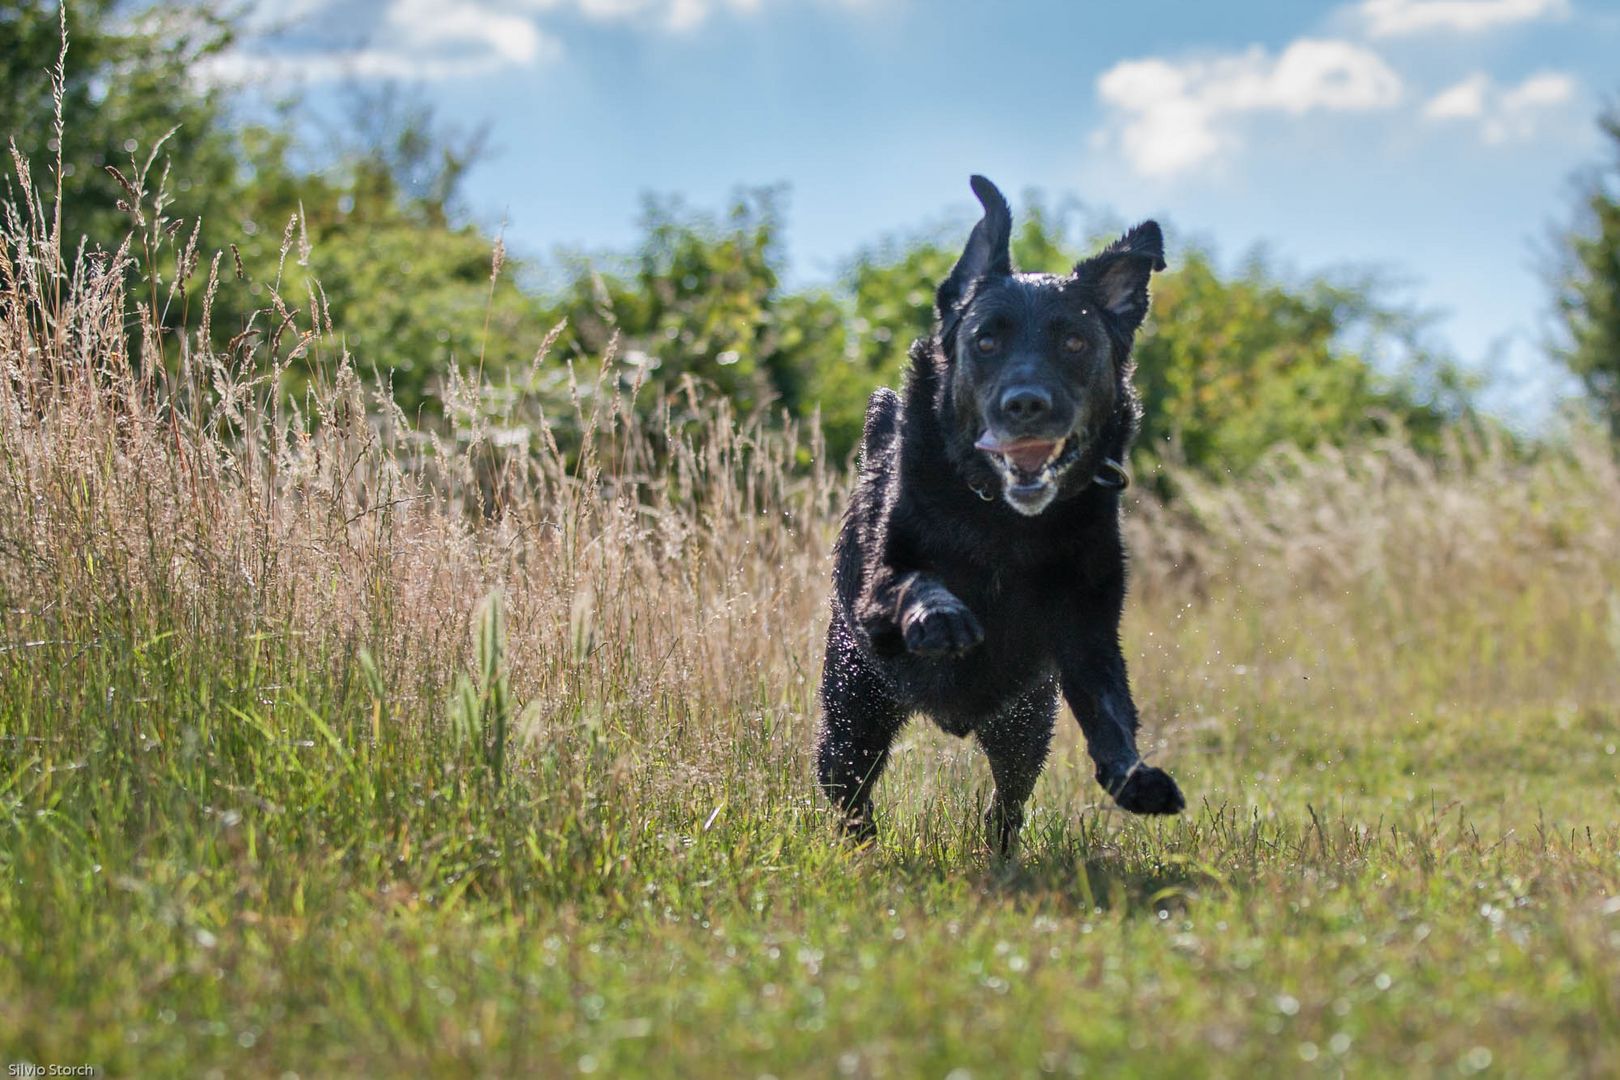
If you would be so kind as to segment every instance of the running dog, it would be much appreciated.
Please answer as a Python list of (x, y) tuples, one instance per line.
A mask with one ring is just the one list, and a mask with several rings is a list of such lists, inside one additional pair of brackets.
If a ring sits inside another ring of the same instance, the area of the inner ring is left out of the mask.
[(1124, 810), (1171, 815), (1185, 808), (1183, 795), (1167, 772), (1144, 763), (1136, 750), (1137, 715), (1117, 634), (1126, 590), (1126, 559), (1120, 526), (1120, 494), (1128, 479), (1123, 466), (1142, 411), (1131, 381), (1133, 337), (1149, 310), (1149, 275), (1165, 268), (1161, 229), (1149, 220), (1064, 274), (1015, 272), (1010, 257), (1011, 209), (995, 185), (977, 175), (970, 183), (984, 210), (953, 270), (937, 288), (935, 332), (913, 343), (903, 393), (879, 388), (868, 402), (856, 485), (835, 550), (834, 592), (822, 682), (817, 754), (820, 782), (850, 835), (867, 841), (875, 834), (872, 794), (897, 732), (913, 712), (923, 712), (949, 734), (975, 737), (988, 758), (996, 787), (986, 816), (987, 842), (1001, 855), (1014, 851), (1028, 800), (1048, 753), (1060, 691), (1079, 719), (1099, 782)]

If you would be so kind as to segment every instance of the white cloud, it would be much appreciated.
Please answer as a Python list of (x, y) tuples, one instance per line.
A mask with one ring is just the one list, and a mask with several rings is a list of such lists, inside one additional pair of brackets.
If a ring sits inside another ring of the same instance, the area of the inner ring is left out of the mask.
[[(206, 61), (199, 77), (214, 83), (290, 80), (318, 82), (348, 77), (432, 81), (485, 74), (497, 69), (532, 66), (561, 54), (561, 41), (542, 25), (567, 14), (594, 23), (658, 32), (690, 32), (720, 12), (753, 14), (774, 0), (255, 0), (249, 8), (245, 27), (259, 42)], [(871, 6), (887, 0), (819, 0), (825, 4), (852, 9)]]
[(258, 0), (246, 9), (244, 13), (246, 27), (251, 32), (276, 29), (308, 17), (326, 6), (329, 0)]
[(537, 12), (571, 11), (593, 22), (626, 24), (642, 28), (662, 29), (678, 32), (690, 30), (707, 21), (716, 11), (725, 10), (741, 13), (753, 13), (762, 7), (766, 0), (518, 0), (518, 5)]
[(1393, 37), (1442, 31), (1473, 32), (1568, 14), (1569, 0), (1361, 0), (1357, 10), (1372, 37)]
[(1572, 100), (1576, 91), (1575, 79), (1565, 73), (1549, 71), (1534, 74), (1513, 87), (1497, 88), (1485, 73), (1476, 73), (1437, 94), (1424, 106), (1423, 115), (1433, 121), (1476, 121), (1480, 136), (1486, 143), (1497, 144), (1533, 137), (1547, 112)]
[(1299, 39), (1274, 58), (1258, 45), (1238, 54), (1176, 62), (1155, 58), (1122, 62), (1102, 74), (1096, 83), (1100, 98), (1114, 110), (1113, 125), (1125, 155), (1137, 172), (1147, 176), (1171, 176), (1211, 160), (1236, 139), (1226, 128), (1226, 119), (1237, 114), (1269, 112), (1298, 116), (1315, 111), (1366, 111), (1393, 107), (1402, 95), (1401, 79), (1378, 55), (1359, 45), (1341, 40)]
[[(558, 54), (560, 44), (537, 25), (532, 16), (514, 11), (498, 0), (388, 0), (374, 18), (366, 20), (365, 44), (342, 47), (266, 51), (262, 49), (230, 52), (209, 61), (202, 77), (217, 83), (289, 80), (320, 82), (343, 78), (417, 80), (431, 81), (479, 74), (502, 68), (530, 66)], [(333, 12), (333, 0), (259, 0), (254, 19), (283, 32), (308, 32), (310, 21)]]
[(512, 65), (528, 65), (540, 55), (545, 38), (532, 20), (522, 15), (500, 10), (498, 5), (484, 3), (479, 0), (393, 0), (386, 14), (386, 26), (403, 52), (427, 55), (468, 54)]
[(1423, 111), (1424, 117), (1437, 120), (1474, 118), (1482, 115), (1485, 109), (1485, 99), (1491, 85), (1489, 78), (1482, 73), (1476, 73), (1442, 91), (1425, 104)]
[(1571, 76), (1558, 72), (1543, 72), (1528, 78), (1519, 85), (1503, 95), (1503, 103), (1508, 109), (1546, 107), (1564, 103), (1573, 97), (1576, 83)]

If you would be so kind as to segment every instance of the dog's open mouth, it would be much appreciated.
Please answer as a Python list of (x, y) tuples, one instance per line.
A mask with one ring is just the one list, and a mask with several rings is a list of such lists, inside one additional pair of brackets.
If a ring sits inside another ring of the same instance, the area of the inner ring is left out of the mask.
[(1025, 514), (1039, 514), (1056, 495), (1058, 479), (1079, 457), (1079, 441), (1072, 435), (1059, 440), (1046, 440), (1030, 438), (1001, 440), (986, 431), (974, 445), (987, 456), (1004, 480), (1004, 496), (1014, 508)]

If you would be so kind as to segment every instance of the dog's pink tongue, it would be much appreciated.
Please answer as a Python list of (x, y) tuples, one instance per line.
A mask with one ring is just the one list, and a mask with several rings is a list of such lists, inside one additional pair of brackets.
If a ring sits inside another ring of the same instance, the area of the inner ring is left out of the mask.
[(1004, 451), (1005, 456), (1022, 471), (1028, 473), (1036, 472), (1043, 466), (1050, 455), (1054, 445), (1052, 442), (1025, 442)]
[(1042, 467), (1051, 455), (1055, 442), (1030, 439), (1019, 440), (1007, 443), (999, 443), (987, 435), (981, 437), (977, 444), (978, 448), (1001, 455), (1022, 471), (1026, 473), (1034, 473)]

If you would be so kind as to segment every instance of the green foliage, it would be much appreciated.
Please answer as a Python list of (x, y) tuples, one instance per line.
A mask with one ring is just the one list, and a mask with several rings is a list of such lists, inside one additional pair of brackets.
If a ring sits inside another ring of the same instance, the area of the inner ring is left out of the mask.
[(1610, 142), (1611, 161), (1590, 177), (1583, 194), (1578, 220), (1559, 240), (1564, 263), (1554, 283), (1556, 308), (1565, 335), (1555, 348), (1558, 356), (1580, 379), (1599, 410), (1605, 415), (1615, 436), (1620, 438), (1620, 107), (1601, 118), (1599, 123)]
[[(310, 255), (293, 266), (296, 293), (323, 295), (337, 333), (348, 350), (393, 385), (400, 405), (410, 415), (440, 406), (437, 387), (453, 364), (468, 369), (480, 364), (495, 372), (515, 369), (525, 362), (544, 330), (535, 302), (493, 274), (492, 241), (475, 228), (426, 223), (384, 201), (367, 206), (342, 189), (325, 192), (318, 202), (305, 204)], [(274, 267), (272, 243), (260, 242), (249, 264)], [(264, 239), (280, 244), (280, 232)]]
[(1414, 382), (1379, 373), (1347, 343), (1353, 330), (1388, 312), (1381, 312), (1368, 293), (1315, 281), (1297, 289), (1270, 279), (1257, 267), (1230, 277), (1220, 276), (1208, 254), (1194, 250), (1183, 253), (1175, 270), (1155, 279), (1152, 319), (1136, 345), (1136, 381), (1146, 407), (1140, 451), (1151, 458), (1168, 452), (1204, 471), (1217, 474), (1246, 471), (1274, 446), (1285, 444), (1308, 449), (1323, 443), (1341, 445), (1400, 425), (1429, 445), (1448, 417), (1446, 403), (1426, 400)]
[(647, 200), (643, 216), (644, 241), (633, 256), (594, 262), (575, 260), (556, 312), (570, 326), (564, 346), (580, 359), (603, 356), (616, 339), (616, 358), (665, 391), (692, 377), (726, 395), (745, 414), (763, 408), (806, 416), (829, 390), (843, 393), (834, 366), (844, 351), (845, 313), (835, 297), (824, 290), (785, 291), (781, 285), (780, 192), (770, 189), (741, 192), (722, 218), (688, 211), (677, 201)]
[[(191, 295), (201, 293), (212, 252), (227, 252), (212, 323), (221, 347), (252, 320), (261, 344), (270, 339), (286, 308), (310, 307), (330, 319), (340, 341), (389, 383), (406, 412), (438, 408), (437, 386), (453, 364), (506, 369), (527, 361), (540, 334), (539, 306), (510, 284), (492, 281), (492, 238), (453, 212), (460, 180), (481, 151), (483, 139), (441, 129), (429, 107), (388, 92), (356, 99), (347, 135), (307, 168), (294, 165), (295, 128), (237, 120), (230, 93), (209, 86), (199, 66), (231, 43), (233, 14), (210, 0), (160, 5), (89, 0), (69, 5), (61, 103), (65, 141), (61, 173), (62, 246), (70, 253), (83, 236), (89, 248), (116, 249), (132, 227), (149, 238), (196, 235), (197, 261), (162, 266), (153, 243), (143, 255), (154, 294), (166, 293), (176, 272), (187, 279)], [(34, 166), (33, 181), (55, 202), (55, 101), (52, 78), (62, 46), (56, 6), (0, 1), (0, 129)], [(199, 303), (169, 307), (166, 324), (196, 330), (203, 318)], [(322, 357), (313, 356), (292, 367), (286, 390), (297, 393)], [(139, 190), (138, 200), (108, 166)]]
[[(244, 274), (242, 282), (227, 279), (215, 325), (239, 326), (258, 311), (263, 335), (283, 317), (274, 296), (290, 307), (309, 306), (331, 321), (337, 341), (393, 388), (398, 403), (410, 415), (440, 408), (440, 386), (453, 366), (509, 370), (527, 361), (542, 331), (539, 305), (511, 282), (520, 265), (501, 256), (507, 275), (498, 274), (495, 240), (474, 225), (460, 222), (452, 209), (460, 181), (477, 145), (438, 128), (429, 109), (368, 98), (360, 104), (370, 116), (391, 116), (398, 125), (383, 132), (356, 127), (357, 135), (333, 148), (324, 167), (308, 172), (293, 168), (293, 131), (252, 125), (223, 131), (244, 166), (234, 179), (234, 195), (227, 217), (204, 226), (202, 249), (236, 248)], [(297, 392), (310, 367), (294, 368), (287, 390)], [(182, 197), (173, 211), (181, 215), (195, 208)]]
[(117, 205), (126, 195), (107, 169), (110, 165), (130, 176), (160, 145), (167, 156), (184, 165), (174, 176), (173, 191), (191, 207), (187, 216), (223, 216), (234, 192), (235, 163), (229, 140), (219, 134), (226, 117), (223, 97), (192, 78), (201, 62), (223, 50), (231, 41), (231, 22), (219, 4), (205, 0), (150, 5), (118, 0), (73, 0), (65, 15), (70, 46), (63, 57), (59, 5), (35, 0), (0, 0), (0, 138), (14, 139), (21, 154), (34, 165), (36, 185), (53, 192), (58, 179), (46, 171), (57, 159), (56, 105), (51, 76), (62, 58), (61, 208), (64, 243), (70, 254), (81, 235), (111, 249), (122, 238), (125, 223)]

